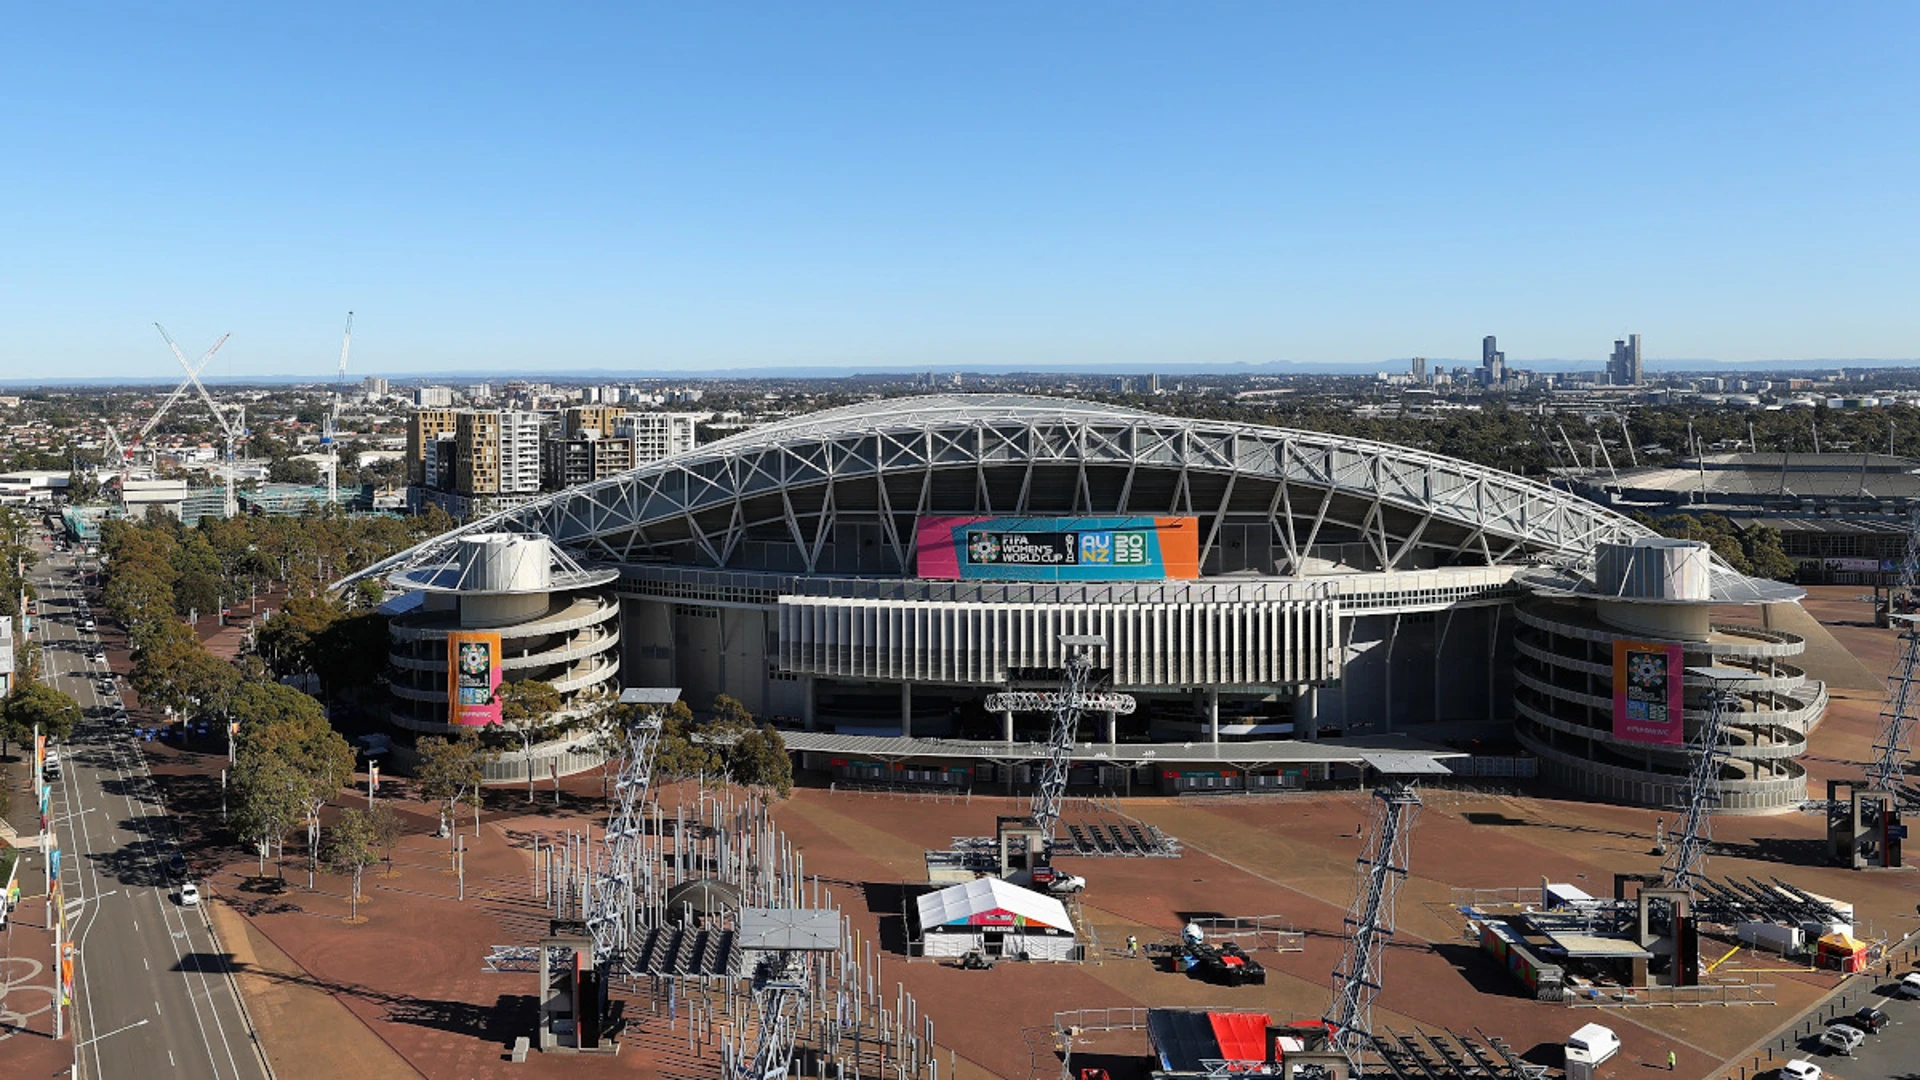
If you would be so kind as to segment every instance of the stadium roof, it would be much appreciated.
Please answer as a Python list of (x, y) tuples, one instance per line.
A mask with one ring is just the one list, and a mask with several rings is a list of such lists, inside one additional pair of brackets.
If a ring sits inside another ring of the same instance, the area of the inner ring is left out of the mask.
[(1409, 551), (1432, 550), (1447, 564), (1470, 558), (1493, 564), (1543, 557), (1587, 557), (1597, 542), (1652, 534), (1644, 526), (1584, 498), (1505, 471), (1408, 448), (1336, 435), (1209, 419), (1175, 417), (1071, 399), (994, 395), (939, 395), (881, 400), (780, 420), (592, 484), (577, 486), (484, 517), (371, 566), (342, 583), (438, 561), (457, 536), (500, 530), (542, 532), (591, 560), (617, 563), (666, 558), (734, 568), (749, 535), (797, 546), (810, 572), (842, 517), (878, 522), (899, 566), (910, 566), (914, 514), (972, 512), (996, 515), (1191, 514), (1206, 520), (1203, 559), (1225, 519), (1274, 523), (1274, 546), (1295, 566), (1339, 529), (1343, 541), (1367, 545), (1383, 567), (1410, 568)]

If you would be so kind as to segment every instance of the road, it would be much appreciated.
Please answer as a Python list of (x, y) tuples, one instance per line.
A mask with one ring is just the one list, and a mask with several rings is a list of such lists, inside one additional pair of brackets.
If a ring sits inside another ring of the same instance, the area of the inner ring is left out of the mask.
[[(1798, 1040), (1794, 1057), (1812, 1062), (1822, 1068), (1825, 1080), (1911, 1080), (1920, 1075), (1920, 1002), (1896, 996), (1877, 995), (1862, 1002), (1884, 1010), (1891, 1021), (1880, 1033), (1870, 1036), (1851, 1057), (1827, 1054), (1819, 1047), (1817, 1034)], [(1893, 989), (1891, 981), (1881, 991), (1885, 995)], [(1903, 971), (1896, 969), (1893, 982), (1897, 982)]]
[(75, 1046), (74, 1076), (103, 1080), (161, 1077), (266, 1080), (270, 1077), (225, 962), (226, 957), (202, 908), (182, 906), (166, 865), (178, 840), (130, 729), (112, 719), (120, 695), (101, 693), (96, 683), (106, 664), (89, 661), (83, 645), (97, 638), (79, 629), (79, 590), (72, 556), (47, 554), (32, 574), (40, 599), (36, 634), (49, 680), (78, 701), (87, 717), (62, 752), (64, 771), (54, 786), (50, 809), (63, 850), (61, 873), (71, 932), (78, 948), (73, 1004), (66, 1015)]

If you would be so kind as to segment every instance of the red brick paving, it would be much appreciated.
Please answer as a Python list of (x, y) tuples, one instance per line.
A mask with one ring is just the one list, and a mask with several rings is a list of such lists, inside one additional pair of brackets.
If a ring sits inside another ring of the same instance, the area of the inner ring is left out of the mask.
[[(1135, 1004), (1241, 1005), (1313, 1016), (1325, 1009), (1342, 916), (1353, 887), (1354, 825), (1368, 817), (1367, 800), (1356, 793), (1324, 793), (1247, 803), (1137, 799), (1125, 808), (1189, 842), (1189, 854), (1178, 860), (1084, 859), (1074, 868), (1092, 878), (1083, 918), (1112, 947), (1133, 931), (1149, 941), (1174, 931), (1184, 913), (1284, 915), (1308, 933), (1305, 952), (1269, 957), (1269, 986), (1225, 991), (1115, 956), (1083, 966), (1004, 964), (982, 974), (888, 956), (883, 978), (904, 980), (968, 1072), (1019, 1077), (1052, 1053), (1046, 1031), (1055, 1010)], [(561, 1058), (508, 1067), (506, 1044), (530, 1022), (515, 997), (532, 994), (531, 975), (483, 975), (478, 959), (488, 945), (529, 940), (543, 916), (525, 900), (527, 853), (509, 846), (527, 830), (563, 827), (549, 816), (520, 817), (518, 795), (501, 792), (471, 859), (470, 899), (461, 905), (439, 863), (446, 842), (413, 835), (400, 879), (370, 879), (365, 925), (346, 927), (342, 881), (322, 875), (320, 895), (290, 890), (283, 903), (245, 906), (253, 925), (408, 1062), (428, 1076), (699, 1076), (711, 1059), (687, 1059), (683, 1042), (644, 1022), (619, 1059)], [(1377, 1023), (1485, 1029), (1527, 1049), (1557, 1042), (1592, 1014), (1522, 999), (1498, 967), (1457, 940), (1449, 888), (1535, 884), (1544, 876), (1604, 893), (1617, 870), (1648, 871), (1655, 812), (1553, 799), (1434, 793), (1413, 834), (1413, 872), (1399, 907), (1403, 934), (1387, 958)], [(829, 881), (859, 934), (892, 943), (900, 883), (921, 877), (920, 853), (959, 834), (989, 833), (995, 815), (1021, 804), (992, 798), (947, 805), (802, 789), (776, 815), (814, 873)], [(1788, 876), (1799, 885), (1857, 902), (1861, 921), (1897, 934), (1913, 928), (1914, 877), (1854, 873), (1816, 866), (1823, 822), (1816, 814), (1716, 821), (1715, 873)], [(1659, 1064), (1675, 1048), (1682, 1077), (1700, 1077), (1835, 983), (1830, 975), (1762, 970), (1748, 977), (1774, 981), (1777, 1008), (1608, 1011), (1626, 1040), (1626, 1063)], [(1814, 737), (1807, 765), (1815, 777), (1855, 775), (1877, 725), (1878, 689), (1856, 671), (1835, 682), (1833, 711)], [(1891, 661), (1893, 634), (1850, 624), (1871, 614), (1846, 589), (1811, 596), (1806, 607), (1874, 673)], [(218, 761), (154, 745), (158, 769), (183, 785)], [(597, 777), (568, 782), (574, 823), (596, 818)], [(230, 851), (218, 887), (229, 892), (248, 862)], [(1743, 955), (1728, 961), (1721, 973), (1756, 964)], [(431, 829), (431, 814), (417, 806), (419, 831)]]

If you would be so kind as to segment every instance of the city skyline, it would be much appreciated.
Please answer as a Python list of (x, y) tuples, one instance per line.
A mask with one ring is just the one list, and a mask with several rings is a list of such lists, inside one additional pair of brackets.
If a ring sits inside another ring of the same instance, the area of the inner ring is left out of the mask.
[(463, 8), (460, 20), (375, 9), (20, 14), (18, 59), (0, 79), (19, 107), (0, 120), (11, 152), (0, 193), (15, 208), (0, 248), (0, 379), (166, 377), (171, 360), (150, 323), (159, 319), (190, 349), (234, 331), (207, 375), (231, 379), (329, 376), (345, 310), (360, 312), (351, 374), (987, 369), (1397, 368), (1411, 355), (1463, 357), (1488, 332), (1511, 344), (1515, 368), (1553, 356), (1601, 367), (1621, 332), (1645, 334), (1651, 371), (1683, 356), (1701, 364), (1900, 362), (1920, 354), (1909, 252), (1920, 236), (1906, 177), (1920, 161), (1900, 72), (1920, 14), (1893, 4), (1829, 12), (1784, 6), (1549, 12), (1518, 5), (1445, 12), (1408, 5), (1387, 11), (1103, 8), (1100, 16), (1022, 9), (685, 12)]

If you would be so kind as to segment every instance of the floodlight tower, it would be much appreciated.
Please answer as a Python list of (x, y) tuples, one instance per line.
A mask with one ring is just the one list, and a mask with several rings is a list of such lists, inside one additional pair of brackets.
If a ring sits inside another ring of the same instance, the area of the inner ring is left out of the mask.
[(989, 695), (984, 705), (992, 712), (1026, 712), (1051, 711), (1054, 717), (1047, 749), (1048, 755), (1030, 805), (1030, 815), (1042, 831), (1042, 842), (1050, 844), (1064, 799), (1072, 750), (1081, 714), (1089, 708), (1125, 715), (1133, 713), (1137, 704), (1131, 695), (1089, 690), (1096, 650), (1106, 647), (1106, 636), (1064, 634), (1058, 639), (1067, 655), (1059, 691), (1050, 693), (1012, 690)]
[(1339, 965), (1333, 971), (1334, 999), (1326, 1015), (1332, 1044), (1345, 1055), (1356, 1077), (1363, 1072), (1362, 1056), (1370, 1048), (1372, 1035), (1371, 1006), (1381, 987), (1383, 951), (1395, 932), (1395, 910), (1398, 890), (1408, 873), (1411, 829), (1422, 803), (1416, 785), (1421, 776), (1447, 775), (1449, 769), (1432, 757), (1409, 753), (1362, 754), (1363, 764), (1377, 774), (1372, 824), (1356, 863), (1356, 895), (1345, 921), (1347, 939)]
[(641, 893), (649, 891), (650, 868), (642, 850), (645, 802), (651, 794), (651, 775), (664, 711), (680, 698), (678, 688), (629, 688), (620, 693), (619, 704), (638, 707), (625, 727), (614, 804), (610, 811), (603, 842), (585, 898), (585, 922), (594, 944), (594, 962), (604, 971), (625, 954), (631, 935), (639, 929)]
[(327, 469), (327, 500), (329, 505), (338, 504), (338, 487), (337, 480), (339, 461), (337, 438), (338, 416), (345, 383), (354, 314), (350, 310), (347, 315), (335, 386), (329, 410), (324, 422), (321, 443), (328, 456)]
[(1881, 715), (1882, 729), (1874, 745), (1875, 757), (1867, 766), (1867, 778), (1872, 789), (1891, 794), (1899, 804), (1907, 804), (1913, 801), (1907, 787), (1905, 775), (1906, 760), (1911, 754), (1910, 735), (1920, 708), (1920, 661), (1920, 615), (1908, 614), (1890, 615), (1890, 620), (1900, 627), (1901, 653), (1888, 679), (1888, 693)]
[(1671, 836), (1672, 850), (1662, 869), (1664, 887), (1693, 894), (1704, 876), (1707, 849), (1711, 841), (1711, 815), (1721, 802), (1720, 771), (1728, 756), (1722, 744), (1726, 714), (1739, 709), (1738, 685), (1760, 677), (1741, 668), (1710, 666), (1685, 668), (1686, 675), (1708, 684), (1706, 717), (1688, 746), (1693, 768), (1686, 791), (1687, 803), (1678, 829)]

